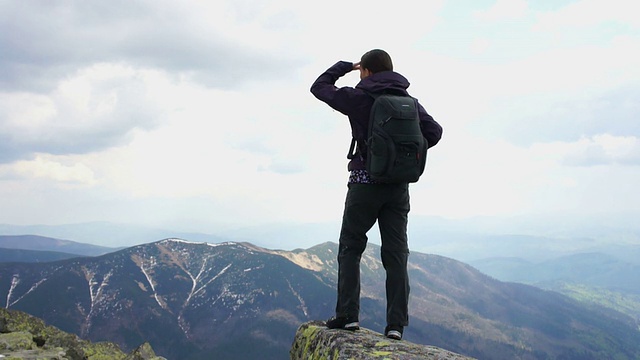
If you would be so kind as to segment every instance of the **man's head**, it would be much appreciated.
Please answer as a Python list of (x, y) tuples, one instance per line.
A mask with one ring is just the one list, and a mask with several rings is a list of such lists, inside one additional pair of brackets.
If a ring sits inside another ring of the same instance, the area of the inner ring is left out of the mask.
[(384, 71), (393, 71), (393, 66), (391, 58), (388, 53), (383, 50), (378, 49), (374, 49), (362, 55), (360, 63), (361, 79), (364, 72), (365, 77), (372, 74)]

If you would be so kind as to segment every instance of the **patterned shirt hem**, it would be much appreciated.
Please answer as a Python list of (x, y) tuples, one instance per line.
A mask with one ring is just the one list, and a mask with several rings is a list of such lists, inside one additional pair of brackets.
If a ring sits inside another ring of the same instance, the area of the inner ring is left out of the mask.
[(366, 170), (351, 170), (349, 178), (348, 183), (353, 184), (351, 183), (362, 184), (375, 184), (377, 183), (373, 180), (372, 180), (370, 176)]

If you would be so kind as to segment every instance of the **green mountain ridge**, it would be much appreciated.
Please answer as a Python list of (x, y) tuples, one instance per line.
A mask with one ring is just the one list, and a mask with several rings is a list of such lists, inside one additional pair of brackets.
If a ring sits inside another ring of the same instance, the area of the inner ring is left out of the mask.
[(588, 304), (594, 304), (599, 305), (622, 312), (640, 321), (640, 265), (628, 262), (623, 258), (613, 255), (597, 252), (590, 252), (560, 257), (542, 262), (536, 263), (517, 258), (489, 258), (471, 262), (472, 265), (481, 271), (499, 280), (529, 284), (542, 288), (556, 291)]

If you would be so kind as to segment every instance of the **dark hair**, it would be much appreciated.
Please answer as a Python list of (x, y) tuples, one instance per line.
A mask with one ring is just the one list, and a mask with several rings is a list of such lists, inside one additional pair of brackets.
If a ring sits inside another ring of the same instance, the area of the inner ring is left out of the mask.
[(393, 66), (391, 58), (388, 53), (383, 50), (379, 49), (374, 49), (366, 53), (361, 57), (360, 66), (368, 70), (373, 73), (377, 73), (383, 71), (393, 71)]

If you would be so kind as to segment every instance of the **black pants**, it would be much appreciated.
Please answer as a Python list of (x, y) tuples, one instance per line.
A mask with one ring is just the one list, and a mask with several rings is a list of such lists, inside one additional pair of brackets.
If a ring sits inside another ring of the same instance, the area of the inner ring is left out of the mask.
[(407, 238), (408, 213), (410, 209), (409, 200), (408, 184), (349, 184), (339, 241), (338, 266), (338, 295), (336, 309), (336, 316), (358, 317), (360, 302), (360, 261), (367, 244), (367, 233), (378, 220), (382, 244), (381, 259), (386, 272), (387, 325), (408, 326), (409, 280), (407, 270), (407, 263), (409, 252)]

